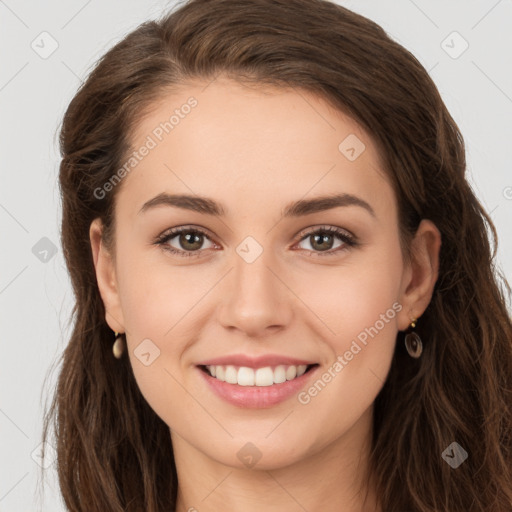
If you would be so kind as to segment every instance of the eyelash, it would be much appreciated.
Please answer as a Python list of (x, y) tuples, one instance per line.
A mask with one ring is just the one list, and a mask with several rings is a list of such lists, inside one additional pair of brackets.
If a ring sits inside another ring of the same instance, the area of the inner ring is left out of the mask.
[[(341, 251), (347, 250), (358, 245), (355, 237), (344, 230), (330, 226), (323, 226), (311, 231), (298, 233), (300, 238), (297, 243), (299, 243), (313, 235), (320, 234), (332, 234), (337, 235), (344, 245), (337, 248), (326, 251), (312, 251), (317, 256), (330, 256), (335, 255)], [(182, 227), (174, 228), (157, 237), (154, 243), (161, 246), (165, 250), (182, 257), (199, 257), (204, 249), (193, 251), (187, 251), (179, 250), (166, 243), (181, 233), (186, 233), (201, 234), (210, 239), (209, 234), (200, 228), (185, 226)], [(307, 249), (302, 249), (308, 251)]]

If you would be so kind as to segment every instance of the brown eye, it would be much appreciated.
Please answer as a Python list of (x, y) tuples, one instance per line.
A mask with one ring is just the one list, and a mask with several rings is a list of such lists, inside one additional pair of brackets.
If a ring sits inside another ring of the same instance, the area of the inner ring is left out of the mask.
[[(303, 234), (299, 243), (309, 242), (309, 247), (304, 247), (302, 248), (317, 255), (335, 255), (344, 250), (357, 245), (355, 237), (348, 232), (339, 228), (328, 226)], [(340, 242), (336, 243), (336, 238)]]
[[(213, 247), (214, 245), (209, 239), (208, 235), (204, 232), (196, 228), (188, 228), (176, 228), (165, 233), (156, 240), (156, 244), (160, 245), (166, 250), (174, 254), (181, 256), (196, 256), (200, 255), (203, 249), (207, 249)], [(205, 248), (204, 246), (205, 241), (209, 241), (211, 245)]]
[(310, 236), (310, 243), (312, 247), (316, 250), (323, 251), (331, 249), (334, 243), (334, 239), (333, 235), (329, 234), (315, 234)]
[(200, 233), (194, 232), (187, 232), (185, 233), (181, 233), (177, 235), (178, 239), (178, 243), (183, 249), (188, 250), (196, 250), (200, 249), (203, 242), (204, 235)]

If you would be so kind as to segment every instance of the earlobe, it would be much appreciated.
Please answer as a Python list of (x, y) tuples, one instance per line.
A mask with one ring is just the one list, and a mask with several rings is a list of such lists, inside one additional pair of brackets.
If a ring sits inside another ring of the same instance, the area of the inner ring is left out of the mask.
[(114, 262), (110, 254), (107, 250), (102, 240), (103, 225), (101, 219), (97, 218), (91, 224), (89, 234), (93, 259), (98, 287), (106, 312), (106, 322), (113, 331), (118, 332), (125, 332), (124, 324), (124, 320), (120, 303)]
[(399, 330), (405, 330), (413, 319), (418, 319), (423, 314), (431, 300), (436, 282), (438, 278), (441, 241), (441, 234), (432, 221), (425, 219), (421, 222), (411, 243), (411, 259), (404, 271), (403, 289), (400, 302), (403, 307), (402, 313), (399, 319)]

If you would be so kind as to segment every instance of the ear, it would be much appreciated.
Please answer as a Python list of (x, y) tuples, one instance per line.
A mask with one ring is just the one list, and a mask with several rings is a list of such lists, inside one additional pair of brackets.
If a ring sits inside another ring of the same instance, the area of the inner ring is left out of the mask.
[(405, 265), (402, 280), (400, 303), (403, 308), (398, 316), (398, 324), (399, 330), (407, 329), (413, 318), (417, 319), (423, 314), (431, 300), (435, 284), (438, 278), (439, 264), (439, 256), (441, 244), (441, 234), (432, 221), (424, 219), (421, 222), (411, 243), (411, 257), (409, 262)]
[(101, 219), (97, 218), (91, 224), (89, 233), (97, 281), (99, 290), (106, 312), (106, 322), (112, 330), (121, 333), (125, 332), (124, 323), (124, 319), (121, 308), (116, 278), (114, 261), (111, 255), (106, 249), (102, 239), (103, 227)]

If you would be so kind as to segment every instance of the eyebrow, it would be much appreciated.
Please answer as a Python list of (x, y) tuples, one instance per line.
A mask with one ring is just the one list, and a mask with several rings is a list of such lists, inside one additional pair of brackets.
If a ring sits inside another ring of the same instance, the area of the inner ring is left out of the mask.
[[(369, 212), (373, 217), (376, 217), (374, 210), (366, 201), (354, 195), (346, 193), (322, 196), (311, 199), (302, 199), (288, 204), (282, 211), (282, 217), (299, 217), (339, 207), (353, 206), (357, 206), (362, 208)], [(184, 194), (173, 195), (165, 193), (161, 193), (156, 196), (145, 203), (140, 210), (139, 214), (160, 206), (172, 206), (204, 214), (220, 217), (225, 217), (225, 211), (223, 207), (213, 199), (194, 195), (182, 195)]]

